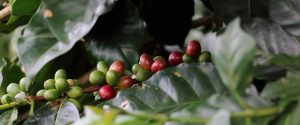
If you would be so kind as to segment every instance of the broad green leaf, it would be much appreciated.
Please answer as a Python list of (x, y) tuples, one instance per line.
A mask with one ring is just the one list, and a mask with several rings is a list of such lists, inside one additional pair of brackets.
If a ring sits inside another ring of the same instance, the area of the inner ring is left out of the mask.
[(57, 116), (58, 107), (52, 107), (48, 104), (47, 104), (43, 106), (34, 112), (33, 116), (28, 117), (24, 122), (23, 125), (51, 125), (55, 122), (56, 114)]
[(213, 116), (208, 124), (209, 125), (231, 125), (230, 118), (230, 112), (226, 110), (222, 109), (220, 110)]
[(290, 33), (295, 36), (300, 36), (300, 1), (298, 0), (271, 0), (270, 3), (269, 12), (272, 19), (272, 20), (281, 25), (282, 25), (282, 27)]
[(144, 33), (144, 27), (143, 23), (138, 14), (137, 8), (133, 4), (130, 0), (126, 0), (117, 2), (113, 10), (104, 15), (100, 16), (95, 26), (91, 31), (85, 40), (86, 47), (90, 54), (97, 60), (106, 60), (109, 64), (116, 60), (120, 60), (124, 61), (127, 65), (129, 67), (138, 62), (140, 48), (143, 41), (144, 36), (143, 31)]
[(80, 115), (79, 112), (74, 104), (70, 102), (66, 102), (62, 103), (59, 110), (58, 111), (55, 122), (55, 125), (65, 125), (73, 122), (79, 119), (80, 119)]
[(282, 78), (277, 81), (269, 83), (266, 86), (261, 94), (262, 97), (269, 99), (278, 99), (276, 98), (283, 99), (288, 99), (295, 98), (300, 96), (300, 77), (300, 73), (299, 71), (295, 71), (293, 72), (288, 72), (286, 77)]
[(13, 2), (11, 6), (12, 6), (12, 15), (17, 16), (31, 15), (35, 13), (35, 12), (38, 8), (40, 4), (41, 0), (13, 0)]
[[(97, 0), (91, 0), (87, 1), (75, 0), (70, 1), (68, 0), (52, 0), (50, 1), (42, 1), (40, 8), (32, 18), (30, 22), (24, 29), (22, 34), (20, 30), (16, 36), (21, 33), (21, 37), (18, 37), (17, 49), (19, 58), (26, 71), (26, 75), (30, 76), (34, 75), (47, 63), (57, 57), (65, 53), (71, 49), (75, 43), (88, 33), (95, 23), (98, 17), (108, 11), (113, 3), (113, 1)], [(75, 9), (69, 9), (71, 8), (77, 8)]]
[(136, 110), (140, 110), (154, 112), (159, 112), (163, 111), (166, 112), (170, 111), (179, 107), (183, 107), (189, 105), (193, 102), (202, 102), (216, 92), (222, 94), (225, 90), (215, 69), (211, 64), (204, 64), (200, 65), (194, 64), (188, 65), (183, 63), (182, 65), (172, 68), (167, 69), (154, 74), (151, 78), (140, 85), (121, 91), (119, 91), (117, 97), (107, 103), (122, 108), (128, 111)]
[(300, 123), (300, 118), (299, 120), (300, 112), (300, 104), (298, 99), (298, 103), (294, 110), (292, 112), (290, 120), (290, 124), (288, 125), (299, 125)]
[(28, 22), (30, 18), (30, 16), (25, 16), (19, 17), (16, 19), (17, 18), (12, 16), (7, 23), (1, 23), (0, 21), (0, 32), (9, 33), (15, 30), (16, 28), (25, 24), (28, 23)]
[(213, 57), (217, 70), (224, 84), (230, 89), (234, 90), (238, 89), (239, 90), (243, 90), (251, 84), (253, 75), (252, 73), (253, 67), (252, 60), (254, 59), (255, 51), (255, 40), (249, 35), (243, 31), (240, 27), (240, 20), (236, 19), (227, 26), (225, 31), (222, 35), (218, 37), (218, 41), (215, 44), (215, 48), (214, 48), (212, 57)]
[(276, 56), (272, 56), (268, 63), (273, 64), (275, 64), (286, 68), (290, 70), (299, 70), (300, 68), (300, 55), (299, 57), (295, 57), (284, 55), (274, 55)]
[(14, 109), (4, 112), (0, 115), (0, 124), (3, 125), (13, 125), (13, 123), (16, 119), (17, 121), (18, 115), (18, 110), (14, 108)]
[(24, 74), (21, 70), (21, 68), (14, 63), (12, 62), (7, 58), (3, 58), (2, 61), (4, 64), (3, 66), (2, 64), (0, 71), (1, 71), (0, 78), (0, 96), (1, 96), (6, 93), (6, 87), (11, 83), (18, 83), (20, 79), (24, 76)]

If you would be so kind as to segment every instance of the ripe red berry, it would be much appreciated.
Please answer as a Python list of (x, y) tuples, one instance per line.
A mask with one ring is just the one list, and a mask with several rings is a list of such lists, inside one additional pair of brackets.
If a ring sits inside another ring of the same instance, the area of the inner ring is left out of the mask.
[(192, 41), (190, 41), (187, 46), (186, 50), (186, 54), (191, 56), (194, 57), (198, 57), (201, 51), (201, 47), (198, 41), (194, 40)]
[(182, 58), (183, 54), (179, 52), (172, 52), (169, 56), (168, 61), (169, 59), (169, 63), (171, 66), (175, 66), (180, 64), (181, 62), (182, 64)]
[(117, 84), (117, 88), (121, 90), (131, 87), (134, 83), (134, 80), (129, 76), (122, 76), (119, 80)]
[(144, 70), (151, 70), (151, 66), (153, 62), (151, 56), (148, 54), (143, 54), (140, 56), (139, 63)]
[(116, 96), (116, 92), (113, 87), (108, 85), (106, 85), (102, 86), (99, 90), (99, 96), (102, 98), (100, 99), (107, 100), (114, 98)]
[(159, 60), (155, 60), (151, 67), (152, 74), (153, 73), (157, 73), (156, 72), (165, 68), (166, 64), (163, 60), (157, 59)]
[(109, 70), (112, 70), (117, 72), (119, 74), (117, 75), (122, 75), (123, 74), (125, 69), (125, 65), (122, 61), (118, 60), (114, 62), (113, 62), (110, 67)]

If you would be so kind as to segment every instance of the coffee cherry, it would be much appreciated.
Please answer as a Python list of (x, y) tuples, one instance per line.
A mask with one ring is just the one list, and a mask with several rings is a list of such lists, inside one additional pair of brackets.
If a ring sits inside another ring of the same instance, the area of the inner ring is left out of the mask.
[(44, 96), (44, 93), (48, 90), (45, 89), (41, 89), (43, 90), (39, 90), (36, 94), (36, 96)]
[(152, 60), (151, 56), (148, 54), (142, 54), (139, 59), (139, 63), (144, 70), (151, 70), (151, 66), (153, 61)]
[(211, 60), (211, 53), (207, 51), (205, 51), (201, 53), (198, 59), (199, 63), (206, 62), (210, 62)]
[(99, 90), (99, 96), (102, 98), (100, 99), (107, 100), (114, 98), (116, 96), (116, 92), (113, 87), (108, 85), (106, 85), (102, 86)]
[(189, 55), (185, 54), (184, 54), (182, 58), (183, 62), (185, 63), (189, 63), (193, 62), (193, 57)]
[(142, 71), (138, 71), (136, 75), (136, 80), (140, 82), (145, 81), (149, 78), (151, 77), (152, 73), (150, 71), (146, 70), (140, 70)]
[(83, 110), (82, 109), (82, 107), (79, 101), (75, 99), (71, 98), (69, 99), (68, 100), (68, 101), (74, 104), (78, 110), (79, 111)]
[(51, 79), (49, 79), (45, 81), (44, 84), (44, 88), (48, 90), (51, 89), (55, 89), (55, 80)]
[(28, 91), (32, 81), (29, 77), (24, 77), (20, 80), (19, 85), (20, 89), (25, 92), (27, 92)]
[(44, 98), (48, 101), (53, 101), (58, 99), (59, 97), (59, 93), (57, 89), (49, 89), (51, 90), (46, 90), (46, 92), (44, 94)]
[(18, 84), (16, 83), (10, 83), (7, 87), (6, 89), (9, 96), (12, 97), (16, 97), (14, 96), (20, 92), (20, 88)]
[(119, 77), (118, 73), (117, 72), (113, 70), (109, 70), (106, 75), (106, 81), (108, 85), (115, 86), (117, 84)]
[(180, 64), (181, 62), (182, 64), (182, 55), (183, 57), (182, 53), (178, 52), (172, 52), (169, 56), (168, 61), (169, 59), (169, 63), (171, 66), (175, 66)]
[(97, 70), (103, 72), (105, 74), (106, 74), (109, 68), (109, 67), (107, 63), (103, 61), (99, 61), (97, 64)]
[(70, 87), (71, 86), (79, 86), (80, 87), (81, 86), (81, 82), (79, 80), (75, 79), (68, 79), (67, 81)]
[(140, 64), (135, 64), (132, 66), (132, 70), (133, 74), (136, 74), (138, 71), (143, 70)]
[(121, 61), (117, 60), (118, 61), (113, 62), (110, 67), (109, 70), (111, 70), (115, 71), (120, 75), (122, 75), (124, 72), (125, 68), (125, 64)]
[(59, 79), (67, 79), (67, 75), (65, 70), (61, 69), (57, 70), (59, 71), (56, 71), (54, 79), (56, 80)]
[(93, 85), (100, 85), (104, 84), (105, 80), (105, 74), (103, 72), (99, 71), (94, 71), (90, 74), (89, 78), (89, 82)]
[(69, 89), (69, 85), (66, 79), (58, 79), (56, 80), (55, 81), (55, 88), (60, 92), (64, 92), (68, 90)]
[(123, 77), (119, 77), (121, 78), (119, 79), (117, 84), (117, 88), (121, 90), (131, 87), (134, 83), (134, 80), (129, 76), (121, 76)]
[(3, 95), (1, 98), (1, 102), (2, 104), (6, 104), (12, 102), (12, 98), (7, 94)]
[(66, 93), (68, 97), (75, 98), (77, 98), (83, 95), (83, 91), (80, 87), (74, 86), (70, 87), (70, 89), (66, 92), (68, 93)]
[(152, 73), (156, 73), (156, 72), (165, 68), (166, 66), (166, 64), (163, 60), (159, 59), (157, 60), (155, 60), (151, 67), (151, 69)]
[(194, 57), (198, 57), (201, 51), (201, 47), (198, 41), (194, 40), (192, 41), (190, 41), (187, 46), (186, 53), (186, 54), (191, 56)]
[(166, 59), (164, 57), (160, 56), (157, 56), (153, 58), (153, 61), (160, 60), (166, 62)]

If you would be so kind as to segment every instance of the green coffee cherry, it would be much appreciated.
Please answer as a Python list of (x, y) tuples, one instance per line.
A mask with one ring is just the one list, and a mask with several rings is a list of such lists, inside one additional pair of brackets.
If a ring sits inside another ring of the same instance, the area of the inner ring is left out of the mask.
[(132, 67), (132, 72), (135, 74), (139, 71), (143, 70), (140, 64), (134, 64)]
[(138, 71), (136, 75), (136, 80), (142, 82), (142, 81), (146, 81), (147, 79), (151, 77), (152, 73), (150, 71), (146, 70), (140, 70), (142, 71)]
[(198, 59), (199, 63), (206, 62), (210, 62), (211, 60), (211, 53), (207, 51), (205, 51), (201, 53)]
[(193, 57), (186, 54), (184, 54), (182, 58), (183, 62), (186, 63), (191, 63), (193, 61)]
[(16, 83), (10, 83), (7, 87), (7, 94), (8, 92), (9, 96), (14, 97), (16, 97), (14, 96), (20, 92), (20, 88), (18, 84)]
[(59, 98), (59, 94), (58, 90), (54, 89), (49, 89), (51, 90), (46, 90), (46, 92), (44, 94), (44, 98), (48, 101), (53, 101), (58, 99)]
[(45, 89), (41, 89), (43, 90), (39, 90), (36, 94), (36, 96), (44, 96), (44, 93), (48, 90)]
[(79, 86), (80, 87), (81, 86), (81, 82), (79, 80), (75, 79), (68, 79), (67, 81), (70, 87), (71, 86)]
[(109, 67), (107, 63), (103, 61), (99, 61), (97, 64), (97, 70), (103, 72), (105, 75), (109, 69)]
[(20, 89), (25, 92), (28, 92), (30, 86), (32, 81), (31, 78), (27, 77), (23, 77), (19, 82)]
[(78, 111), (81, 111), (82, 109), (82, 107), (79, 101), (75, 99), (71, 98), (67, 101), (69, 101), (75, 105), (77, 107)]
[(103, 72), (99, 71), (94, 71), (90, 74), (89, 79), (90, 83), (93, 85), (102, 85), (105, 81), (105, 74)]
[(59, 71), (56, 71), (54, 79), (56, 80), (59, 79), (67, 79), (67, 75), (65, 70), (61, 69), (57, 70)]
[(64, 92), (68, 90), (69, 89), (69, 85), (66, 79), (58, 79), (56, 80), (55, 81), (55, 88), (60, 92)]
[(12, 98), (7, 94), (3, 95), (1, 98), (1, 102), (2, 104), (6, 104), (12, 102)]
[(153, 58), (153, 61), (160, 60), (164, 61), (162, 62), (167, 62), (165, 58), (161, 56), (157, 56)]
[(80, 87), (74, 86), (70, 87), (70, 89), (66, 92), (68, 93), (66, 93), (68, 97), (75, 98), (77, 98), (83, 95), (83, 91)]
[(109, 70), (106, 75), (106, 80), (107, 84), (111, 86), (115, 86), (117, 84), (119, 77), (118, 73), (116, 71), (110, 70)]
[(44, 88), (48, 90), (51, 89), (55, 89), (55, 80), (51, 79), (49, 79), (45, 81), (44, 84)]

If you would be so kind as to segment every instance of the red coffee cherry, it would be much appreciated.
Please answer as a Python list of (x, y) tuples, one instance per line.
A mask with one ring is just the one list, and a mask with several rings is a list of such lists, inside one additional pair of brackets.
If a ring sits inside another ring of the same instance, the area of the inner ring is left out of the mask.
[(134, 80), (129, 76), (121, 76), (123, 77), (119, 77), (121, 78), (119, 79), (117, 84), (117, 88), (121, 90), (131, 87), (134, 83)]
[(140, 56), (139, 63), (144, 70), (151, 70), (151, 66), (153, 62), (151, 56), (148, 54), (143, 54)]
[(113, 62), (110, 67), (109, 70), (111, 70), (115, 71), (120, 75), (122, 75), (123, 74), (125, 69), (125, 65), (122, 61), (118, 60), (114, 62)]
[(108, 100), (114, 98), (116, 96), (116, 92), (113, 87), (108, 85), (106, 85), (102, 86), (99, 90), (99, 93), (98, 93), (101, 98), (101, 99), (106, 100)]
[(182, 58), (183, 54), (179, 52), (172, 52), (169, 56), (168, 61), (169, 59), (169, 63), (171, 66), (175, 66), (180, 64), (181, 62), (182, 64)]
[(151, 67), (151, 69), (152, 73), (156, 73), (156, 72), (165, 68), (166, 67), (166, 63), (162, 60), (158, 59), (159, 60), (155, 60)]
[(187, 46), (186, 50), (186, 54), (191, 56), (195, 58), (196, 57), (198, 57), (201, 51), (201, 47), (199, 42), (195, 40), (191, 41), (190, 41)]

